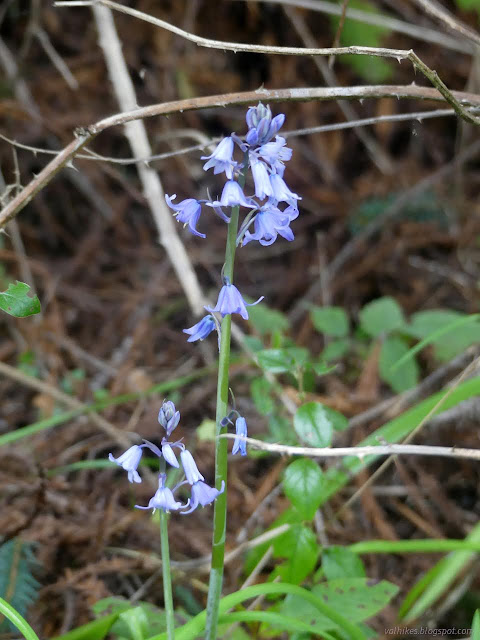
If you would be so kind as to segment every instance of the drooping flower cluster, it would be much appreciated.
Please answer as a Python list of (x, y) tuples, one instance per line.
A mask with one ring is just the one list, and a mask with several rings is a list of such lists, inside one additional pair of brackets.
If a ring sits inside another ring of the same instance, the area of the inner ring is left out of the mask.
[[(183, 515), (189, 514), (199, 506), (205, 506), (212, 503), (224, 489), (224, 482), (219, 490), (206, 484), (203, 476), (199, 471), (192, 454), (187, 450), (182, 442), (170, 442), (169, 438), (180, 421), (180, 412), (176, 410), (174, 402), (168, 401), (163, 403), (159, 412), (158, 421), (165, 431), (165, 435), (162, 439), (160, 448), (145, 439), (141, 445), (134, 445), (116, 459), (110, 452), (109, 457), (110, 461), (114, 462), (128, 472), (128, 478), (130, 482), (141, 483), (141, 478), (137, 470), (141, 460), (144, 448), (149, 450), (166, 464), (176, 468), (180, 467), (174, 448), (180, 449), (180, 460), (186, 478), (171, 489), (166, 486), (167, 473), (163, 472), (159, 473), (159, 483), (157, 491), (146, 506), (134, 505), (139, 509), (145, 510), (150, 509), (160, 509), (167, 512), (172, 511), (178, 511)], [(183, 485), (190, 485), (191, 497), (183, 504), (175, 499), (174, 493)]]
[[(210, 208), (228, 224), (232, 218), (223, 210), (234, 207), (246, 209), (247, 213), (240, 226), (237, 238), (237, 245), (245, 245), (255, 240), (264, 246), (270, 245), (280, 236), (291, 242), (295, 237), (289, 224), (298, 217), (298, 202), (301, 198), (288, 187), (284, 180), (285, 163), (291, 159), (292, 151), (286, 144), (286, 139), (278, 134), (285, 120), (284, 113), (272, 117), (271, 108), (260, 103), (255, 107), (249, 108), (246, 115), (248, 130), (244, 140), (234, 133), (222, 139), (210, 156), (201, 157), (205, 161), (204, 170), (213, 169), (214, 174), (225, 173), (227, 179), (220, 197), (214, 200), (198, 200), (189, 198), (177, 204), (171, 202), (176, 196), (166, 196), (167, 203), (175, 212), (175, 216), (197, 236), (206, 237), (196, 229), (203, 205)], [(229, 314), (237, 314), (248, 320), (247, 304), (237, 288), (225, 277), (215, 308), (205, 307), (210, 313), (189, 329), (183, 331), (189, 335), (188, 342), (205, 339), (213, 330), (220, 328), (212, 314), (219, 313), (222, 318)], [(239, 181), (240, 175), (244, 183), (250, 171), (253, 183), (254, 195), (246, 195)], [(244, 155), (239, 161), (234, 159), (235, 148)]]
[[(237, 240), (238, 244), (244, 245), (254, 240), (265, 246), (272, 244), (279, 235), (291, 242), (295, 238), (289, 224), (298, 216), (298, 201), (302, 198), (289, 189), (283, 178), (286, 162), (291, 159), (292, 151), (286, 144), (285, 138), (277, 135), (285, 120), (284, 114), (279, 114), (272, 118), (270, 107), (259, 102), (258, 106), (249, 108), (246, 115), (248, 130), (244, 140), (233, 133), (228, 137), (222, 139), (211, 155), (202, 157), (206, 162), (203, 167), (205, 171), (213, 169), (214, 174), (225, 173), (227, 179), (219, 199), (213, 200), (199, 200), (188, 198), (177, 204), (173, 203), (174, 196), (166, 196), (167, 205), (173, 209), (178, 220), (188, 227), (193, 234), (205, 238), (205, 234), (199, 232), (196, 228), (203, 204), (212, 208), (227, 224), (230, 218), (222, 209), (239, 206), (250, 210), (240, 230)], [(254, 196), (247, 196), (238, 181), (239, 174), (247, 177), (248, 169), (252, 172)], [(239, 161), (234, 160), (235, 146), (243, 153), (243, 159)], [(248, 231), (253, 223), (254, 232)]]
[[(298, 201), (302, 199), (289, 188), (284, 179), (285, 163), (292, 158), (292, 149), (286, 146), (286, 139), (278, 134), (285, 120), (285, 114), (272, 115), (270, 107), (261, 103), (247, 110), (246, 119), (248, 130), (243, 139), (234, 133), (221, 140), (210, 156), (203, 156), (205, 171), (212, 169), (215, 175), (225, 173), (226, 179), (220, 198), (203, 200), (188, 198), (177, 204), (173, 202), (176, 196), (166, 195), (166, 201), (179, 221), (189, 228), (194, 235), (205, 238), (204, 234), (196, 229), (204, 205), (226, 223), (231, 224), (232, 214), (245, 209), (245, 215), (240, 224), (236, 239), (236, 246), (243, 246), (253, 241), (258, 241), (260, 245), (269, 246), (280, 236), (288, 241), (295, 240), (290, 224), (299, 216)], [(263, 296), (253, 303), (247, 303), (229, 277), (223, 275), (221, 288), (215, 307), (205, 306), (208, 314), (190, 328), (182, 330), (188, 335), (188, 342), (202, 341), (217, 329), (220, 350), (220, 321), (215, 314), (222, 319), (231, 314), (239, 314), (245, 321), (249, 319), (248, 307), (256, 304), (262, 300)], [(235, 423), (236, 436), (232, 452), (246, 455), (246, 445), (247, 427), (245, 419), (234, 410), (220, 422), (222, 427), (233, 424), (232, 418), (237, 415)], [(130, 454), (134, 461), (141, 456), (141, 447), (149, 446), (146, 442)], [(196, 505), (196, 494), (199, 490), (192, 483), (192, 503)], [(250, 184), (250, 195), (244, 191), (244, 184)], [(129, 471), (134, 481), (138, 481), (134, 471)], [(236, 149), (239, 153), (238, 159), (233, 159)], [(182, 462), (187, 452), (181, 451)]]

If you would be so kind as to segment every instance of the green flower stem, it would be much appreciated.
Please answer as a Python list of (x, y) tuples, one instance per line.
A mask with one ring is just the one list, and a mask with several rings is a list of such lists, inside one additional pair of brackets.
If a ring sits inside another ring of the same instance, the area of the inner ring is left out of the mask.
[[(214, 515), (212, 553), (212, 559), (207, 602), (207, 615), (205, 640), (215, 640), (217, 636), (217, 629), (220, 599), (222, 591), (226, 530), (227, 496), (227, 465), (228, 443), (227, 439), (218, 437), (221, 433), (226, 433), (228, 427), (222, 427), (220, 423), (227, 414), (228, 410), (229, 376), (231, 333), (231, 315), (229, 314), (222, 319), (217, 390), (216, 417), (215, 483), (216, 488), (220, 490), (223, 482), (225, 487), (224, 492), (217, 497), (214, 507)], [(239, 220), (239, 206), (232, 208), (228, 231), (223, 274), (233, 283), (234, 266)], [(245, 167), (239, 178), (239, 184), (243, 189), (248, 168), (248, 157), (245, 153)]]
[[(215, 640), (217, 628), (219, 603), (222, 591), (226, 528), (227, 494), (227, 468), (228, 440), (217, 436), (227, 431), (227, 427), (221, 427), (220, 422), (228, 414), (229, 375), (231, 332), (231, 315), (227, 314), (222, 320), (217, 391), (216, 418), (215, 487), (220, 490), (223, 482), (225, 483), (225, 490), (216, 500), (214, 507), (214, 516), (211, 570), (207, 603), (207, 619), (206, 640)], [(232, 211), (228, 232), (224, 273), (232, 283), (239, 213), (239, 207), (234, 207)]]
[(170, 559), (168, 533), (168, 514), (160, 508), (159, 512), (160, 516), (160, 531), (161, 545), (162, 567), (165, 611), (166, 615), (167, 635), (168, 640), (174, 640), (175, 636), (175, 623), (171, 580)]

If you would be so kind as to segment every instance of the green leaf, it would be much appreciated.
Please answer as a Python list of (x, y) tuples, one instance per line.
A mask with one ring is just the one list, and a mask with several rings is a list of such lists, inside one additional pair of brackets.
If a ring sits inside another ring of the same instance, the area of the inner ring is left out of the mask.
[(333, 340), (327, 344), (321, 355), (322, 359), (328, 362), (334, 360), (338, 360), (346, 354), (350, 347), (350, 343), (348, 339), (340, 339), (336, 340)]
[(196, 432), (197, 437), (199, 441), (214, 441), (216, 436), (216, 424), (214, 420), (204, 419), (201, 424), (197, 427)]
[(297, 411), (294, 417), (294, 427), (299, 439), (309, 446), (316, 447), (325, 447), (330, 446), (332, 437), (333, 430), (344, 430), (348, 425), (348, 421), (343, 415), (336, 411), (317, 402), (310, 402), (301, 406)]
[[(445, 594), (449, 592), (457, 579), (474, 560), (478, 555), (472, 551), (456, 551), (443, 558), (422, 577), (414, 586), (407, 595), (399, 610), (399, 616), (407, 622), (419, 617)], [(480, 521), (474, 527), (465, 539), (472, 542), (480, 542)]]
[(476, 10), (480, 15), (480, 6), (478, 0), (455, 0), (458, 7), (463, 10), (466, 11), (471, 11)]
[(18, 318), (27, 317), (41, 312), (40, 302), (37, 296), (29, 297), (28, 293), (30, 286), (17, 280), (15, 285), (10, 283), (6, 291), (0, 293), (0, 308), (10, 315)]
[[(321, 599), (333, 609), (342, 613), (342, 616), (355, 623), (369, 619), (383, 609), (397, 593), (398, 587), (386, 581), (382, 581), (370, 587), (366, 578), (357, 578), (355, 579), (338, 579), (313, 587), (312, 593)], [(288, 595), (285, 599), (280, 610), (282, 614), (309, 621), (316, 632), (322, 629), (333, 629), (331, 621), (309, 603), (294, 595)]]
[[(28, 606), (36, 600), (39, 584), (33, 576), (33, 571), (36, 566), (36, 561), (33, 554), (31, 543), (27, 543), (16, 537), (0, 546), (0, 596), (8, 602), (17, 612), (22, 617), (26, 617)], [(0, 632), (7, 630), (17, 631), (9, 621), (2, 620), (0, 615)]]
[(308, 350), (300, 347), (290, 347), (281, 349), (266, 349), (257, 353), (258, 361), (261, 368), (272, 373), (279, 373), (290, 372), (295, 373), (297, 369), (304, 366), (309, 356)]
[(322, 555), (322, 569), (328, 581), (343, 578), (362, 578), (366, 577), (366, 572), (362, 560), (354, 553), (345, 547), (333, 545), (323, 550)]
[(373, 301), (364, 306), (359, 315), (360, 323), (363, 330), (369, 335), (374, 338), (379, 336), (404, 327), (405, 321), (402, 310), (394, 299), (390, 297), (384, 297)]
[[(439, 309), (420, 312), (412, 315), (410, 325), (408, 325), (407, 330), (410, 335), (422, 340), (431, 336), (437, 332), (446, 329), (451, 325), (459, 321), (464, 318), (467, 323), (469, 316), (453, 311)], [(435, 354), (438, 359), (444, 361), (448, 361), (463, 351), (471, 345), (480, 341), (480, 323), (462, 326), (461, 330), (453, 331), (449, 333), (447, 339), (443, 334), (439, 336), (438, 340), (432, 340), (435, 344)]]
[(16, 634), (17, 629), (21, 632), (25, 640), (39, 640), (39, 639), (32, 627), (28, 623), (18, 612), (15, 608), (10, 605), (7, 601), (0, 597), (0, 618), (5, 617), (9, 624)]
[(308, 527), (301, 525), (294, 525), (284, 534), (275, 539), (273, 545), (274, 557), (284, 557), (289, 560), (276, 568), (271, 577), (272, 581), (277, 576), (281, 577), (282, 581), (294, 584), (300, 584), (314, 568), (318, 558), (320, 551), (315, 535)]
[(69, 632), (60, 636), (55, 637), (51, 640), (102, 640), (106, 637), (115, 621), (118, 619), (119, 613), (117, 612), (86, 624), (76, 628)]
[(274, 410), (274, 402), (270, 394), (272, 389), (271, 383), (262, 376), (252, 380), (250, 387), (250, 394), (257, 410), (262, 415), (270, 415)]
[[(347, 18), (344, 23), (341, 35), (341, 44), (345, 46), (358, 45), (362, 46), (381, 47), (383, 38), (390, 32), (388, 28), (362, 23), (356, 20)], [(393, 74), (392, 65), (381, 58), (366, 56), (349, 55), (340, 57), (341, 64), (347, 64), (351, 67), (364, 79), (372, 83), (381, 83), (390, 79)], [(349, 4), (349, 8), (356, 8), (371, 13), (377, 13), (376, 8), (369, 2), (358, 0), (350, 0)], [(338, 18), (333, 18), (332, 21), (337, 31)]]
[(419, 378), (419, 370), (417, 362), (414, 357), (406, 360), (398, 367), (393, 368), (396, 363), (409, 352), (409, 347), (407, 343), (403, 338), (396, 336), (389, 336), (384, 341), (382, 345), (379, 360), (379, 370), (382, 380), (388, 383), (396, 393), (400, 393), (409, 389), (417, 385)]
[(470, 640), (480, 640), (480, 611), (478, 608), (475, 612), (472, 623), (471, 633)]
[(285, 469), (283, 483), (284, 492), (291, 502), (303, 517), (307, 520), (311, 520), (319, 506), (322, 494), (322, 472), (320, 468), (313, 460), (306, 458), (302, 458), (294, 461)]
[(277, 310), (271, 309), (265, 304), (261, 303), (260, 304), (250, 307), (248, 311), (249, 315), (249, 319), (255, 329), (262, 335), (268, 335), (278, 331), (281, 332), (288, 330), (289, 326), (289, 321), (286, 315)]
[(311, 317), (314, 327), (320, 332), (329, 336), (342, 338), (348, 335), (349, 329), (349, 321), (346, 312), (340, 307), (327, 306), (325, 307), (313, 307), (310, 312)]

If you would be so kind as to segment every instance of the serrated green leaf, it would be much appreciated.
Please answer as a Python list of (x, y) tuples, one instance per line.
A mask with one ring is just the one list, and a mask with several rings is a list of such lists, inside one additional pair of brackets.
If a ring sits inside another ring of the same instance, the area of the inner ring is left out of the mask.
[(6, 291), (0, 293), (0, 308), (8, 314), (15, 317), (21, 318), (30, 316), (41, 312), (40, 302), (37, 296), (32, 297), (28, 296), (30, 286), (17, 280), (15, 284), (10, 283)]
[(410, 358), (404, 362), (399, 367), (393, 368), (396, 363), (409, 352), (409, 347), (406, 341), (402, 338), (398, 336), (388, 336), (384, 341), (381, 348), (379, 360), (379, 370), (382, 380), (388, 383), (396, 393), (400, 393), (409, 389), (417, 385), (419, 377), (419, 368), (415, 358)]
[(325, 306), (327, 307), (313, 307), (310, 312), (312, 322), (315, 328), (318, 331), (329, 336), (342, 338), (348, 335), (349, 329), (349, 323), (348, 316), (342, 307)]
[[(369, 619), (383, 609), (398, 592), (398, 587), (386, 581), (382, 581), (374, 585), (369, 586), (368, 581), (362, 577), (355, 579), (341, 579), (327, 582), (313, 587), (312, 592), (334, 610), (341, 612), (344, 617), (355, 623)], [(280, 610), (283, 614), (309, 621), (316, 631), (323, 629), (333, 629), (332, 621), (322, 614), (312, 605), (293, 595), (287, 595)]]
[(300, 584), (313, 569), (315, 566), (320, 550), (315, 534), (309, 528), (302, 525), (294, 525), (284, 534), (276, 539), (273, 544), (274, 557), (283, 557), (289, 559), (283, 565), (277, 566), (271, 578), (273, 579), (277, 576), (281, 577), (282, 581), (294, 584)]
[(274, 309), (270, 309), (266, 304), (261, 303), (249, 308), (249, 319), (255, 329), (262, 335), (268, 335), (278, 331), (279, 332), (283, 332), (289, 329), (289, 321), (286, 315), (279, 311)]
[(333, 545), (323, 550), (322, 555), (322, 568), (325, 576), (328, 581), (345, 578), (362, 578), (366, 577), (365, 569), (362, 561), (359, 556), (345, 547)]
[(294, 461), (285, 469), (283, 483), (284, 492), (291, 502), (302, 516), (307, 520), (311, 520), (319, 506), (322, 495), (322, 472), (318, 465), (312, 460), (307, 458), (303, 458)]
[(250, 394), (257, 410), (262, 415), (268, 415), (272, 413), (275, 407), (274, 402), (270, 394), (272, 389), (271, 383), (263, 377), (259, 377), (252, 380), (250, 387)]
[(405, 326), (405, 321), (403, 313), (397, 302), (392, 297), (384, 297), (373, 301), (364, 306), (360, 312), (359, 317), (362, 329), (369, 335), (374, 338), (383, 334), (387, 334), (397, 329), (400, 329)]

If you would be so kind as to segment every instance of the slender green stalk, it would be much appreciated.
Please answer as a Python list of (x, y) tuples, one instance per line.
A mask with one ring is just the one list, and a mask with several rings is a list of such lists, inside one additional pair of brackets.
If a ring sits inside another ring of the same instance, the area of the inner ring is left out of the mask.
[[(217, 437), (227, 431), (227, 427), (222, 427), (220, 423), (227, 414), (228, 406), (230, 354), (231, 334), (231, 315), (229, 314), (222, 319), (217, 390), (216, 417), (215, 486), (220, 490), (224, 482), (224, 492), (217, 497), (214, 508), (214, 524), (212, 548), (212, 558), (207, 605), (207, 616), (205, 640), (215, 640), (217, 631), (219, 604), (222, 590), (226, 529), (227, 495), (227, 439)], [(234, 266), (239, 220), (239, 206), (232, 208), (228, 230), (223, 274), (233, 283)], [(243, 189), (248, 168), (248, 155), (245, 154), (244, 168), (238, 181)]]
[(16, 609), (5, 600), (0, 597), (0, 615), (5, 617), (16, 626), (26, 640), (39, 640), (35, 632), (27, 622), (16, 610)]
[[(212, 551), (212, 560), (207, 603), (207, 619), (206, 640), (212, 640), (216, 638), (219, 602), (221, 597), (223, 578), (226, 526), (227, 494), (227, 439), (216, 437), (215, 464), (215, 487), (220, 490), (223, 482), (226, 490), (216, 498), (214, 509), (214, 517)], [(216, 432), (217, 436), (227, 431), (227, 427), (221, 427), (220, 422), (228, 413), (229, 374), (231, 331), (231, 314), (224, 316), (221, 325), (221, 335), (217, 391), (216, 418)], [(228, 231), (224, 270), (224, 274), (232, 283), (239, 215), (239, 207), (233, 207)]]
[(170, 559), (168, 533), (168, 514), (160, 508), (160, 531), (161, 545), (162, 567), (163, 580), (164, 600), (166, 617), (167, 633), (168, 640), (174, 640), (175, 636), (175, 623), (171, 580)]

